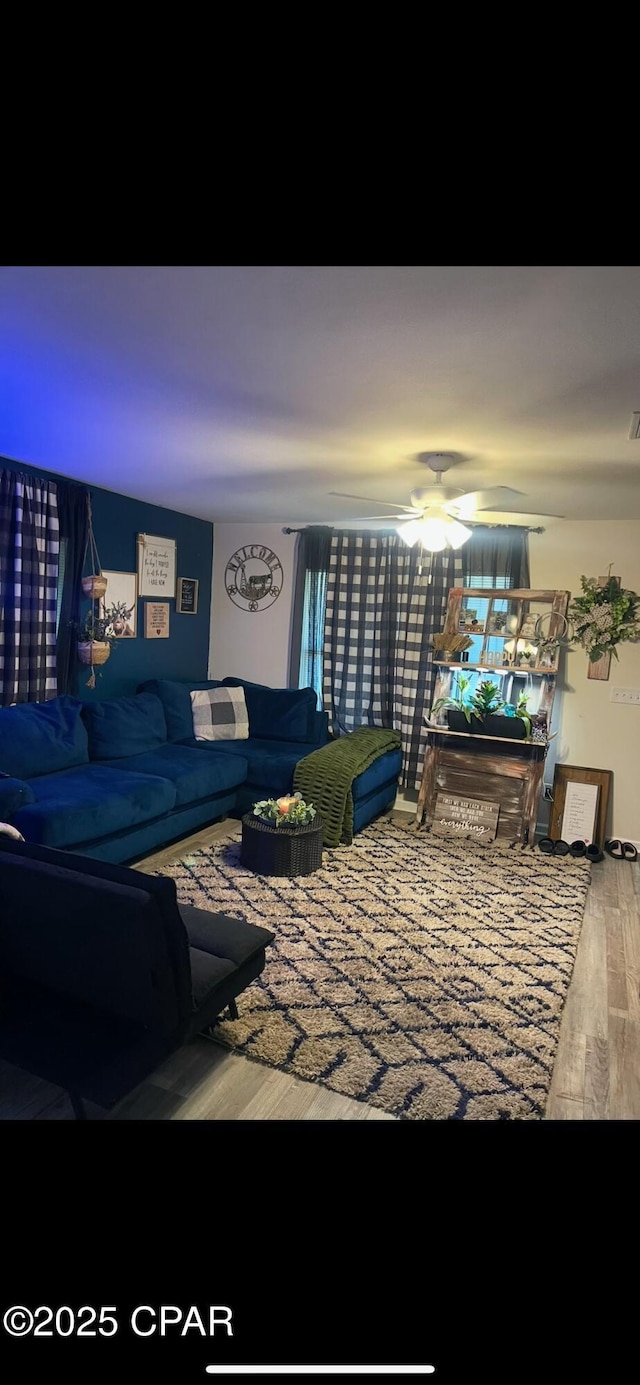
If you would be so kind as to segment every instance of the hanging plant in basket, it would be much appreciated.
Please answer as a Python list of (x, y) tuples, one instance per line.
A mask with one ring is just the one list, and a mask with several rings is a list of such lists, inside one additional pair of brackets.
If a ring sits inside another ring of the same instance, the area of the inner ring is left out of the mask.
[(115, 606), (105, 608), (102, 614), (96, 614), (93, 607), (76, 628), (78, 660), (83, 664), (91, 667), (91, 675), (86, 684), (90, 687), (95, 687), (95, 678), (94, 667), (103, 665), (109, 659), (111, 650), (117, 642), (117, 631), (114, 627), (121, 613), (122, 602)]
[(89, 554), (91, 565), (91, 573), (81, 579), (82, 593), (93, 601), (100, 600), (105, 596), (107, 589), (107, 581), (102, 572), (93, 529), (91, 502), (90, 495), (87, 495), (87, 512), (88, 522), (87, 541), (85, 551), (85, 558)]

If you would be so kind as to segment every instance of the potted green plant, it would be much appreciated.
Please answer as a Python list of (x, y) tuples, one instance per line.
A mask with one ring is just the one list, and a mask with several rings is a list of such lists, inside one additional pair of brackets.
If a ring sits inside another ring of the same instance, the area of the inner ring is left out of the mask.
[(442, 696), (435, 701), (431, 708), (430, 718), (436, 717), (443, 710), (447, 710), (447, 724), (449, 729), (467, 732), (473, 729), (472, 724), (472, 716), (471, 701), (469, 690), (471, 683), (471, 678), (461, 673), (456, 673), (454, 686), (458, 689), (452, 695)]
[(81, 663), (92, 666), (104, 664), (108, 659), (116, 637), (113, 632), (112, 617), (110, 610), (105, 612), (100, 616), (91, 608), (77, 626), (77, 647), (78, 657)]
[(498, 735), (503, 735), (506, 718), (497, 716), (506, 705), (500, 695), (500, 686), (488, 680), (484, 680), (479, 683), (471, 700), (472, 717), (477, 720), (478, 724), (474, 729), (481, 734)]
[(511, 739), (531, 739), (532, 727), (531, 717), (527, 710), (529, 695), (523, 693), (519, 696), (517, 704), (504, 704), (504, 714), (499, 719), (500, 725), (498, 730), (494, 733)]

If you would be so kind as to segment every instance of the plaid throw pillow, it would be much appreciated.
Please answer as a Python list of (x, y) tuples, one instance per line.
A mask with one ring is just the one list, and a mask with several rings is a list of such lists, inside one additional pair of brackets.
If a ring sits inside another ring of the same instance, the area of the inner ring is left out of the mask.
[(194, 738), (204, 741), (247, 739), (249, 735), (248, 715), (243, 687), (219, 687), (205, 690), (195, 690), (190, 692), (192, 709)]

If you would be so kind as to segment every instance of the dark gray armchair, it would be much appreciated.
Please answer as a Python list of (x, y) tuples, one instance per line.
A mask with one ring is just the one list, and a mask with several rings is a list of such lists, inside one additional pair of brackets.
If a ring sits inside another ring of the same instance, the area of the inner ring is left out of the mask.
[(178, 903), (174, 880), (13, 839), (0, 832), (0, 1057), (68, 1091), (77, 1117), (86, 1116), (85, 1100), (108, 1110), (153, 1072), (163, 1059), (200, 1033), (210, 1030), (225, 1010), (237, 1017), (236, 998), (262, 971), (273, 932), (240, 919)]

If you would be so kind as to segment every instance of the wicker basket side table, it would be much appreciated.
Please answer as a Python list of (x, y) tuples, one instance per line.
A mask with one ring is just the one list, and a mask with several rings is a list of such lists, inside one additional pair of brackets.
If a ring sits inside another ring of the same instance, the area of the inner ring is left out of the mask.
[(258, 874), (291, 877), (311, 874), (322, 866), (323, 825), (318, 816), (312, 822), (295, 828), (273, 827), (251, 814), (242, 817), (242, 836), (239, 862)]

